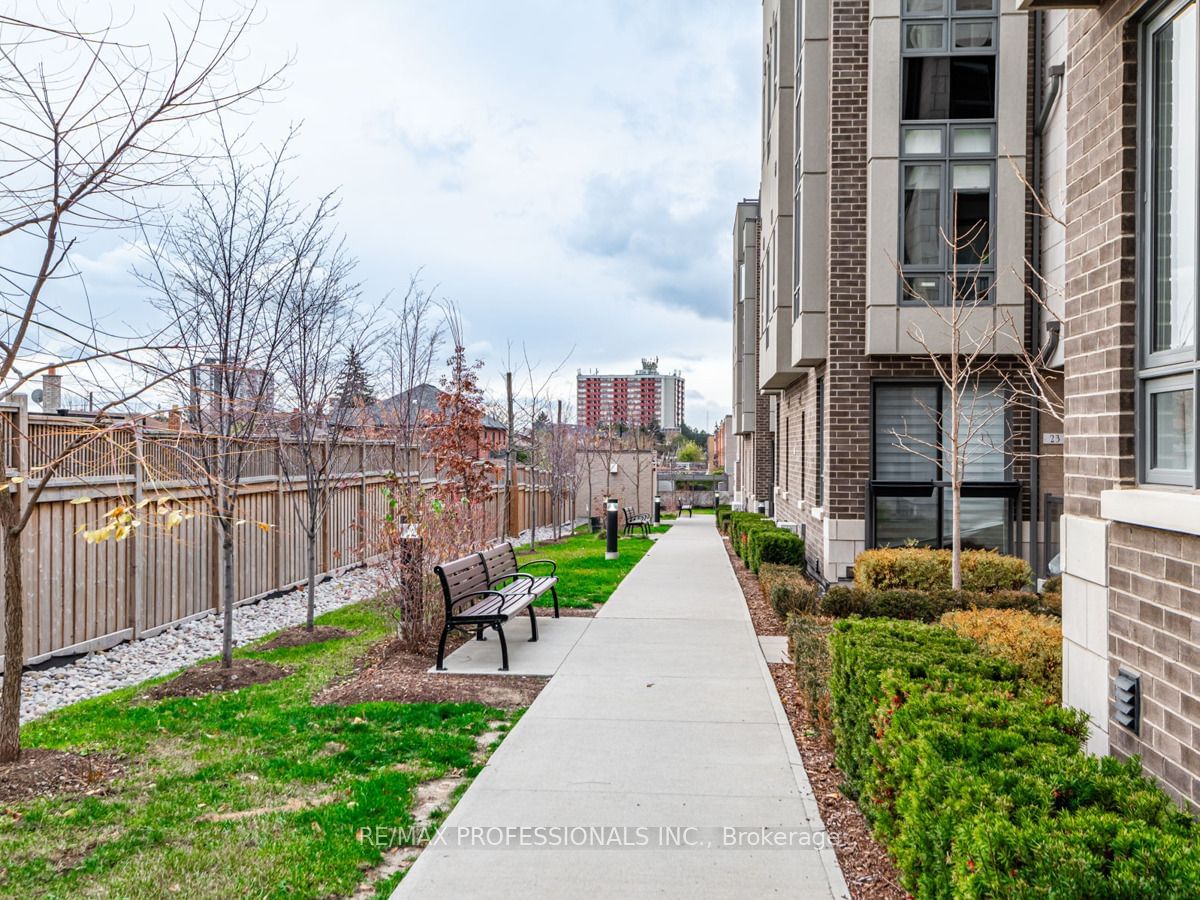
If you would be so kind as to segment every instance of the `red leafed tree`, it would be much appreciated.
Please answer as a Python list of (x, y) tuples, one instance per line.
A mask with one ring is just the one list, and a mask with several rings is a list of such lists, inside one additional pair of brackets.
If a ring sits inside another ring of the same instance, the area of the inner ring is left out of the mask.
[(474, 510), (482, 505), (492, 494), (496, 467), (485, 459), (480, 458), (485, 410), (484, 393), (479, 381), (480, 361), (468, 362), (460, 320), (451, 312), (449, 329), (454, 342), (454, 350), (447, 362), (448, 372), (440, 378), (442, 391), (438, 399), (437, 409), (430, 414), (428, 424), (429, 445), (438, 480), (438, 493), (444, 501), (462, 504)]

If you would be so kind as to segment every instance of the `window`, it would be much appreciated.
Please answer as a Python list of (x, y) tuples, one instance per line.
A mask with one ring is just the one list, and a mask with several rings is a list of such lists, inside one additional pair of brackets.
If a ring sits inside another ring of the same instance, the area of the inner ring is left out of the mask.
[(824, 377), (819, 377), (816, 382), (816, 499), (816, 503), (819, 507), (824, 505), (824, 401)]
[[(922, 546), (945, 547), (952, 543), (953, 493), (950, 478), (950, 461), (935, 450), (949, 443), (940, 433), (947, 425), (949, 399), (944, 387), (938, 382), (880, 382), (874, 386), (872, 412), (872, 476), (870, 484), (870, 539), (873, 546), (895, 546), (914, 542)], [(1014, 545), (1013, 522), (1020, 486), (1011, 480), (1011, 458), (1008, 452), (1009, 426), (1004, 397), (996, 385), (982, 384), (960, 404), (960, 420), (972, 433), (964, 452), (965, 470), (960, 509), (960, 531), (964, 548), (995, 549), (1010, 553)]]
[(1143, 32), (1142, 103), (1142, 133), (1139, 141), (1141, 190), (1139, 310), (1141, 325), (1139, 378), (1140, 466), (1142, 481), (1200, 487), (1196, 422), (1198, 389), (1197, 324), (1197, 214), (1198, 140), (1198, 17), (1195, 1), (1169, 3), (1146, 22)]
[(902, 266), (899, 293), (902, 304), (945, 305), (951, 302), (987, 302), (995, 276), (993, 255), (995, 203), (996, 33), (995, 0), (904, 0), (902, 31), (901, 227), (899, 255)]

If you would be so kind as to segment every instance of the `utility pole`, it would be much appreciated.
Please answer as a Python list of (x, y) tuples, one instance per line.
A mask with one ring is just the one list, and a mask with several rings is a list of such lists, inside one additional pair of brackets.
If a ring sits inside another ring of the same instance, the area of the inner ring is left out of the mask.
[(563, 406), (561, 398), (557, 403), (556, 426), (553, 443), (552, 489), (552, 508), (554, 512), (554, 529), (556, 541), (562, 538), (562, 520), (565, 510), (562, 498), (565, 466), (563, 457), (565, 450), (563, 442), (562, 423)]
[(515, 448), (514, 404), (511, 372), (505, 372), (505, 378), (507, 401), (507, 447), (505, 468), (506, 472), (505, 489), (505, 513), (506, 519), (504, 529), (506, 533), (512, 528), (514, 514), (513, 484), (514, 476), (513, 455)]

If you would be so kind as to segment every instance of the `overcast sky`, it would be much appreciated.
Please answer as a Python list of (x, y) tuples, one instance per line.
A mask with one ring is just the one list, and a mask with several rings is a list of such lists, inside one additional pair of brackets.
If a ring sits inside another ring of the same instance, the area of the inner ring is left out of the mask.
[[(659, 356), (663, 369), (681, 369), (687, 380), (688, 424), (702, 427), (728, 412), (730, 403), (729, 311), (731, 226), (735, 201), (757, 192), (759, 5), (745, 0), (480, 0), (454, 4), (385, 0), (261, 0), (261, 20), (245, 38), (242, 63), (250, 73), (293, 56), (285, 91), (253, 117), (252, 138), (275, 146), (293, 123), (302, 125), (290, 170), (301, 193), (313, 197), (335, 188), (343, 199), (340, 221), (371, 299), (403, 286), (415, 270), (462, 309), (469, 341), (493, 380), (503, 369), (509, 343), (550, 367), (574, 349), (556, 389), (573, 403), (575, 370), (631, 371), (642, 356)], [(126, 273), (134, 255), (107, 235), (85, 239), (75, 252), (94, 304), (135, 310), (145, 294)], [(159, 14), (172, 0), (114, 5), (118, 18), (133, 7), (135, 18)]]

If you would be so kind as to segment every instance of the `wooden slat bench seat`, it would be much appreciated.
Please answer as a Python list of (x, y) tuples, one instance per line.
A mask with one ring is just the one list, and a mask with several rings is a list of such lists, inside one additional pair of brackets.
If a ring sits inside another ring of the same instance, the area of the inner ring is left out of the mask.
[[(503, 625), (522, 612), (528, 611), (532, 631), (531, 641), (537, 641), (537, 624), (532, 602), (549, 592), (554, 600), (554, 616), (559, 617), (558, 607), (556, 565), (552, 560), (532, 560), (519, 565), (512, 543), (505, 543), (434, 568), (444, 592), (445, 622), (438, 649), (437, 670), (444, 670), (444, 656), (446, 642), (451, 629), (474, 631), (477, 640), (485, 640), (484, 628), (493, 628), (499, 636), (502, 655), (501, 672), (509, 669), (507, 646)], [(549, 566), (548, 574), (536, 575), (523, 570), (535, 566)]]

